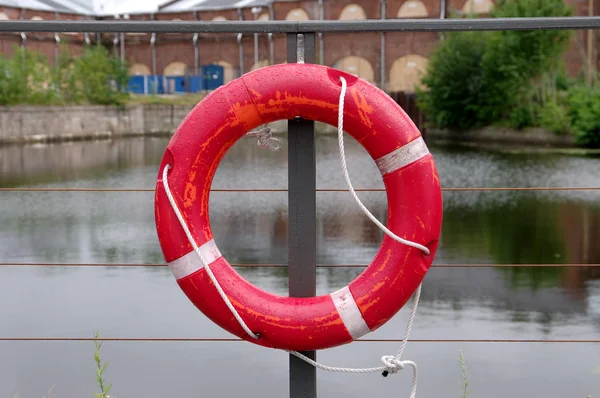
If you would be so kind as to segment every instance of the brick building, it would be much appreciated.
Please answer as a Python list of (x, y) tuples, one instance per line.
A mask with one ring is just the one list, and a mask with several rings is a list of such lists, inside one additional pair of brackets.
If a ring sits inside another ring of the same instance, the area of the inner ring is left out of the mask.
[[(165, 0), (160, 4), (146, 3), (143, 9), (126, 1), (98, 4), (90, 0), (21, 0), (16, 7), (16, 0), (0, 0), (0, 19), (56, 19), (60, 20), (89, 19), (170, 20), (342, 20), (416, 18), (456, 18), (471, 12), (483, 17), (493, 6), (492, 0)], [(40, 51), (53, 63), (63, 43), (76, 55), (86, 44), (95, 44), (101, 41), (118, 55), (131, 63), (130, 74), (137, 77), (166, 76), (174, 78), (164, 88), (164, 92), (176, 91), (177, 78), (202, 75), (205, 65), (219, 65), (225, 83), (245, 72), (266, 65), (286, 62), (285, 36), (281, 34), (142, 34), (138, 33), (116, 34), (92, 34), (66, 33), (27, 34), (16, 33), (0, 35), (0, 51), (10, 57), (17, 45)], [(388, 33), (328, 33), (317, 36), (317, 62), (338, 68), (359, 76), (390, 92), (412, 92), (419, 81), (419, 75), (426, 67), (431, 49), (441, 38), (441, 34), (422, 32), (392, 32)], [(598, 63), (594, 34), (578, 30), (566, 55), (566, 63), (570, 74), (575, 75)], [(574, 6), (575, 15), (586, 16), (593, 10), (600, 10), (600, 0), (567, 0)]]

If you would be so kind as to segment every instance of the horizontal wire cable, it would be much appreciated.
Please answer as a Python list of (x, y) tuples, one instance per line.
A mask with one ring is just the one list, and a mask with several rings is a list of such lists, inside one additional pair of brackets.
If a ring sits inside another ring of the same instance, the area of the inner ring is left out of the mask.
[[(600, 191), (600, 187), (496, 187), (467, 187), (463, 188), (441, 188), (442, 191), (450, 192), (471, 191)], [(70, 188), (66, 187), (48, 188), (21, 188), (17, 187), (15, 188), (0, 188), (0, 191), (11, 192), (155, 192), (155, 189), (134, 188), (130, 189), (112, 188)], [(288, 189), (268, 188), (258, 188), (256, 189), (211, 189), (211, 192), (230, 192), (234, 193), (253, 192), (288, 192)], [(356, 188), (355, 192), (385, 192), (385, 188)], [(349, 192), (349, 189), (319, 188), (315, 192)]]
[[(167, 263), (65, 263), (35, 262), (21, 262), (17, 263), (5, 262), (0, 262), (0, 267), (6, 266), (25, 267), (99, 267), (127, 267), (131, 268), (140, 267), (167, 267)], [(501, 267), (505, 268), (512, 267), (536, 267), (541, 268), (545, 267), (566, 268), (584, 268), (589, 267), (591, 268), (600, 267), (600, 263), (588, 263), (546, 264), (450, 264), (446, 263), (444, 264), (432, 264), (430, 268), (484, 268)], [(244, 268), (288, 268), (287, 264), (235, 264), (229, 264), (233, 267)], [(316, 268), (366, 268), (368, 264), (317, 264)]]
[[(416, 343), (584, 343), (593, 344), (600, 343), (600, 339), (410, 339), (409, 342)], [(243, 342), (244, 340), (237, 338), (171, 338), (133, 337), (129, 338), (125, 337), (99, 337), (98, 340), (105, 341), (128, 342)], [(95, 337), (0, 337), (0, 342), (3, 341), (94, 341)], [(393, 343), (402, 342), (402, 339), (359, 339), (354, 342), (369, 343)]]

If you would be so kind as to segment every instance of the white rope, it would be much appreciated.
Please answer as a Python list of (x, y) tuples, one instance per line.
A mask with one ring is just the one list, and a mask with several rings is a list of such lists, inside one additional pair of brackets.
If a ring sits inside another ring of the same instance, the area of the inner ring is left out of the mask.
[(333, 372), (360, 374), (381, 372), (385, 378), (390, 373), (395, 374), (402, 370), (407, 366), (412, 367), (413, 371), (412, 387), (411, 389), (410, 398), (415, 398), (417, 389), (418, 368), (414, 361), (406, 360), (401, 359), (408, 341), (417, 309), (420, 297), (422, 285), (419, 285), (414, 295), (413, 305), (403, 340), (400, 348), (396, 356), (387, 355), (380, 358), (384, 366), (368, 368), (353, 368), (333, 367), (321, 364), (313, 360), (298, 352), (286, 350), (289, 353), (322, 370)]
[(272, 137), (272, 133), (271, 128), (266, 126), (259, 130), (251, 131), (246, 134), (251, 137), (257, 137), (258, 141), (257, 143), (259, 147), (265, 148), (269, 149), (273, 151), (277, 151), (281, 148), (282, 144), (280, 140)]
[(362, 203), (358, 197), (350, 181), (347, 169), (344, 151), (343, 134), (344, 100), (347, 86), (345, 78), (340, 75), (340, 79), (342, 83), (342, 87), (339, 100), (338, 121), (338, 137), (340, 154), (342, 167), (347, 185), (357, 204), (366, 215), (382, 230), (391, 238), (399, 242), (412, 247), (420, 249), (428, 255), (431, 253), (428, 248), (420, 244), (400, 238), (384, 226), (380, 221), (376, 219)]
[(211, 270), (209, 265), (203, 257), (201, 252), (194, 239), (193, 238), (173, 197), (168, 184), (167, 174), (171, 166), (166, 164), (163, 171), (163, 185), (171, 205), (186, 235), (194, 250), (199, 257), (205, 269), (216, 288), (221, 297), (240, 325), (246, 333), (255, 339), (259, 339), (259, 336), (251, 331), (233, 306), (221, 287)]
[[(415, 362), (408, 360), (402, 360), (402, 356), (409, 338), (421, 294), (422, 285), (420, 284), (414, 294), (414, 301), (404, 337), (397, 355), (393, 356), (387, 355), (381, 358), (383, 366), (367, 368), (355, 368), (333, 367), (319, 363), (296, 351), (284, 350), (319, 369), (332, 372), (360, 374), (379, 372), (385, 377), (390, 373), (395, 374), (409, 365), (413, 370), (413, 377), (410, 398), (416, 398), (418, 370)], [(429, 255), (430, 252), (428, 248), (417, 243), (400, 238), (388, 229), (376, 219), (362, 203), (356, 194), (350, 180), (346, 165), (343, 140), (343, 126), (344, 100), (347, 86), (345, 78), (341, 77), (342, 87), (339, 100), (338, 131), (339, 147), (342, 167), (347, 185), (357, 204), (372, 221), (389, 236), (395, 240), (406, 245), (417, 248)], [(169, 189), (167, 178), (168, 171), (171, 166), (167, 164), (163, 171), (163, 184), (170, 203), (188, 239), (202, 263), (218, 292), (237, 321), (247, 334), (256, 339), (261, 336), (252, 332), (245, 323), (226, 295), (203, 257), (180, 212)], [(246, 135), (258, 137), (258, 146), (274, 150), (279, 150), (281, 146), (281, 141), (272, 137), (271, 129), (266, 127), (261, 130), (250, 132)]]

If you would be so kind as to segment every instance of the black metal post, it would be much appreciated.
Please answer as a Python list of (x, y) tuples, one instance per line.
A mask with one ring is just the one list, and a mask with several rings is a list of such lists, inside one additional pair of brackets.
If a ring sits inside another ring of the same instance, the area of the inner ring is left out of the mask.
[[(310, 297), (316, 295), (316, 163), (314, 121), (297, 118), (288, 121), (288, 166), (289, 240), (289, 294), (293, 297)], [(316, 377), (316, 370), (313, 366), (290, 354), (290, 398), (316, 398), (317, 394)], [(310, 63), (315, 63), (315, 33), (299, 34), (287, 34), (287, 63), (303, 62)], [(316, 351), (301, 352), (316, 361)]]

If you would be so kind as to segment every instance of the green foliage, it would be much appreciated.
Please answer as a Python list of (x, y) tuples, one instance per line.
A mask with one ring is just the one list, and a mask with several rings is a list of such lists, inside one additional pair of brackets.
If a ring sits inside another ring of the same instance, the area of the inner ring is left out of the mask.
[(486, 50), (487, 40), (487, 32), (460, 32), (449, 34), (438, 48), (433, 53), (427, 68), (427, 72), (423, 79), (423, 84), (429, 88), (427, 92), (417, 89), (419, 105), (433, 122), (436, 126), (464, 129), (475, 127), (479, 124), (478, 112), (483, 101), (485, 93), (482, 89), (484, 77), (481, 65)]
[(535, 111), (534, 107), (530, 104), (525, 105), (523, 104), (519, 104), (512, 109), (509, 113), (508, 118), (508, 125), (513, 128), (518, 129), (529, 127), (534, 125), (535, 121)]
[(100, 389), (102, 393), (94, 393), (94, 398), (109, 398), (108, 394), (112, 385), (113, 384), (105, 385), (105, 380), (103, 379), (103, 375), (109, 363), (102, 364), (100, 357), (100, 349), (103, 343), (98, 340), (98, 333), (96, 333), (94, 339), (95, 344), (96, 348), (94, 358), (96, 365), (96, 372), (97, 382)]
[(85, 104), (121, 104), (128, 98), (128, 94), (121, 88), (126, 86), (128, 77), (126, 64), (116, 57), (111, 56), (103, 46), (86, 46), (81, 56), (73, 57), (68, 48), (63, 45), (58, 61), (51, 67), (46, 57), (36, 52), (15, 47), (14, 56), (8, 60), (0, 55), (0, 105), (33, 104), (38, 105)]
[(568, 99), (569, 111), (571, 119), (571, 130), (575, 137), (579, 145), (596, 148), (600, 148), (600, 90), (596, 87), (589, 87), (581, 85), (571, 87), (568, 93)]
[(126, 87), (128, 78), (127, 69), (127, 65), (121, 63), (119, 58), (115, 57), (111, 57), (107, 50), (101, 46), (95, 46), (93, 47), (88, 47), (81, 57), (76, 58), (76, 72), (81, 79), (81, 89), (85, 98), (91, 103), (98, 104), (121, 104), (127, 96), (121, 88)]
[(552, 100), (545, 103), (545, 104), (538, 108), (538, 119), (541, 127), (556, 134), (566, 134), (569, 132), (571, 121), (567, 107), (555, 100)]
[(51, 100), (54, 94), (48, 87), (48, 83), (51, 79), (50, 71), (45, 66), (44, 58), (39, 54), (26, 51), (22, 53), (18, 50), (13, 58), (7, 59), (0, 55), (0, 105), (8, 105), (22, 102), (32, 104), (42, 104)]
[[(556, 76), (572, 32), (566, 31), (528, 31), (458, 32), (449, 34), (434, 51), (423, 84), (425, 89), (418, 92), (419, 104), (432, 122), (438, 127), (456, 129), (465, 129), (483, 126), (506, 120), (517, 126), (525, 126), (534, 122), (535, 114), (531, 101), (539, 99), (530, 94), (536, 91), (537, 87), (547, 85), (549, 79), (555, 83), (552, 92), (556, 91), (557, 78), (548, 79)], [(572, 15), (572, 9), (562, 0), (500, 0), (490, 15), (497, 18), (516, 17), (555, 17)]]

